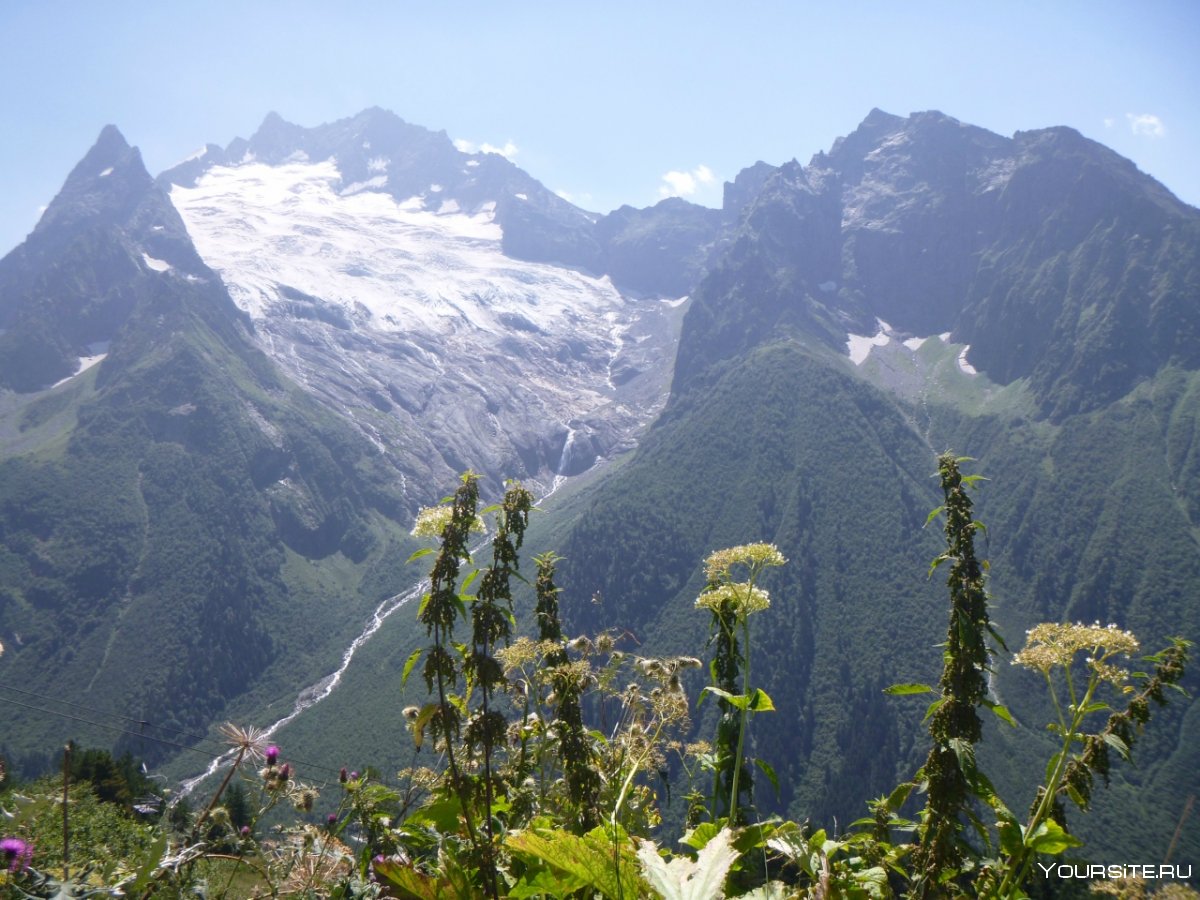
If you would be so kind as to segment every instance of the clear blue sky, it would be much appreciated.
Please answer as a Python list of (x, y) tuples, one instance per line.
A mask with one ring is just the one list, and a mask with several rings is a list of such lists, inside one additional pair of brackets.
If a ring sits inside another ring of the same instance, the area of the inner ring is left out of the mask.
[(1200, 1), (1058, 2), (720, 2), (657, 0), (582, 2), (404, 2), (205, 0), (0, 0), (0, 255), (18, 244), (105, 124), (116, 123), (155, 174), (204, 145), (251, 134), (269, 110), (308, 127), (376, 105), (456, 139), (516, 148), (512, 159), (549, 187), (596, 211), (657, 202), (664, 191), (686, 191), (697, 202), (719, 205), (721, 182), (759, 159), (777, 164), (794, 157), (803, 161), (855, 127), (874, 106), (898, 114), (931, 108), (1000, 133), (1063, 124), (1110, 145), (1191, 204), (1200, 204)]

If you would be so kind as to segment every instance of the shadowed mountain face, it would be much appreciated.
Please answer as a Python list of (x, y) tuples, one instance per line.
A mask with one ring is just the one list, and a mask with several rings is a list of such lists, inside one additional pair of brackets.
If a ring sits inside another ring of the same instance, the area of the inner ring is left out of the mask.
[[(1153, 644), (1169, 633), (1200, 637), (1200, 355), (1197, 213), (1113, 153), (1065, 128), (998, 136), (932, 112), (901, 118), (877, 111), (809, 165), (756, 163), (727, 185), (722, 211), (675, 201), (598, 216), (569, 205), (499, 155), (460, 153), (446, 137), (374, 110), (312, 130), (269, 116), (258, 131), (152, 179), (116, 129), (106, 129), (26, 243), (0, 262), (0, 602), (0, 680), (194, 731), (224, 717), (263, 722), (330, 670), (378, 600), (408, 585), (406, 522), (470, 466), (492, 491), (513, 475), (545, 488), (637, 448), (544, 513), (529, 546), (562, 554), (563, 606), (576, 629), (614, 627), (646, 651), (699, 653), (708, 625), (693, 607), (708, 552), (745, 541), (774, 540), (791, 563), (767, 580), (773, 603), (754, 626), (755, 671), (778, 711), (754, 719), (754, 751), (780, 774), (780, 795), (759, 783), (759, 804), (828, 825), (860, 817), (863, 803), (909, 776), (926, 750), (919, 711), (881, 695), (888, 683), (935, 679), (945, 624), (945, 588), (926, 574), (941, 540), (925, 516), (937, 504), (933, 457), (947, 446), (979, 458), (978, 514), (987, 524), (995, 620), (1014, 646), (1035, 621), (1064, 618), (1115, 621)], [(1180, 702), (1152, 730), (1135, 775), (1120, 774), (1087, 830), (1097, 851), (1160, 854), (1177, 818), (1144, 811), (1172, 807), (1200, 766), (1200, 708)], [(1050, 710), (1001, 653), (992, 687), (1025, 727), (988, 736), (989, 767), (1018, 808), (1045, 756), (1040, 727)], [(393, 752), (396, 736), (378, 727), (378, 703), (342, 697), (337, 727), (301, 728), (322, 758)], [(26, 751), (57, 744), (69, 731), (26, 710), (12, 719), (5, 740)], [(398, 667), (382, 664), (356, 681), (399, 698)], [(1195, 823), (1183, 830), (1179, 858), (1200, 853)]]

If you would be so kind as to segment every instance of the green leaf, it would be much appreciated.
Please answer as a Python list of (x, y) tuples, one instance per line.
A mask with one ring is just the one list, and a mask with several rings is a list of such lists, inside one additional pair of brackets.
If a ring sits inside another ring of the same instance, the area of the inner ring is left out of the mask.
[(478, 578), (482, 570), (475, 568), (463, 580), (460, 594), (467, 595), (471, 587)]
[(1007, 708), (990, 700), (985, 698), (982, 702), (988, 708), (999, 718), (1015, 729), (1018, 724)]
[(734, 695), (717, 687), (707, 686), (702, 690), (699, 698), (697, 702), (698, 707), (709, 693), (714, 695), (731, 703)]
[(1062, 827), (1053, 820), (1049, 819), (1044, 821), (1032, 832), (1025, 835), (1024, 845), (1037, 852), (1053, 855), (1059, 854), (1071, 847), (1082, 845), (1082, 841), (1064, 831)]
[(922, 725), (933, 715), (947, 702), (948, 698), (944, 697), (940, 697), (929, 705), (922, 720)]
[(769, 695), (761, 689), (756, 688), (749, 699), (749, 710), (753, 712), (758, 712), (775, 711), (775, 708)]
[(456, 799), (444, 799), (423, 806), (412, 812), (406, 820), (406, 824), (431, 826), (443, 835), (455, 834), (459, 828), (459, 820), (462, 810), (460, 802)]
[(945, 511), (945, 506), (943, 505), (937, 507), (930, 512), (922, 528), (926, 527)]
[(892, 812), (896, 812), (901, 808), (908, 798), (915, 787), (915, 782), (906, 782), (896, 787), (887, 798), (886, 803), (887, 808)]
[(749, 695), (735, 695), (716, 687), (708, 686), (701, 691), (701, 699), (707, 693), (714, 694), (737, 709), (757, 712), (774, 711), (775, 709), (770, 697), (760, 689), (756, 689)]
[(408, 658), (402, 670), (402, 678), (401, 685), (405, 685), (414, 667), (424, 651), (424, 648), (417, 648)]
[(628, 836), (619, 827), (615, 837), (610, 837), (602, 827), (581, 836), (558, 830), (545, 830), (513, 832), (506, 836), (504, 843), (517, 856), (540, 861), (556, 873), (561, 873), (610, 898), (622, 897), (631, 898), (645, 895), (637, 873), (637, 862), (632, 852)]
[(1087, 812), (1089, 806), (1087, 800), (1082, 796), (1074, 786), (1068, 784), (1066, 790), (1067, 794), (1080, 810)]
[(698, 850), (702, 849), (714, 837), (722, 830), (714, 822), (702, 822), (684, 835), (679, 842)]
[(377, 876), (401, 891), (403, 896), (415, 897), (419, 900), (447, 900), (456, 896), (454, 885), (449, 880), (423, 874), (407, 865), (396, 860), (383, 860), (373, 864), (372, 869)]
[(774, 788), (778, 795), (780, 789), (778, 778), (773, 768), (764, 760), (756, 758), (753, 761), (758, 768), (762, 771)]
[(1102, 732), (1101, 736), (1105, 742), (1107, 744), (1117, 751), (1122, 758), (1127, 761), (1130, 759), (1130, 748), (1123, 740), (1114, 734), (1107, 732)]
[(1010, 814), (998, 820), (997, 827), (1002, 851), (1011, 858), (1018, 856), (1021, 852), (1023, 847), (1023, 840), (1022, 827)]
[(934, 688), (930, 685), (918, 683), (898, 683), (885, 688), (883, 692), (887, 694), (899, 696), (927, 693), (934, 693)]
[(425, 548), (419, 549), (411, 554), (406, 560), (405, 565), (409, 564), (418, 559), (434, 552), (433, 548), (427, 547)]

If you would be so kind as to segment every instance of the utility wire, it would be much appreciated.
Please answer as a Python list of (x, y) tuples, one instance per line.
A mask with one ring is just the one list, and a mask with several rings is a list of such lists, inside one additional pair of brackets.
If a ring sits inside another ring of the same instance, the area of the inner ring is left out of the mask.
[(197, 743), (217, 743), (214, 739), (198, 735), (167, 726), (155, 723), (148, 720), (117, 713), (98, 710), (93, 707), (57, 698), (52, 697), (2, 683), (0, 683), (0, 690), (7, 690), (27, 696), (49, 703), (58, 704), (86, 711), (96, 715), (119, 719), (138, 725), (140, 729), (149, 727), (170, 733)]

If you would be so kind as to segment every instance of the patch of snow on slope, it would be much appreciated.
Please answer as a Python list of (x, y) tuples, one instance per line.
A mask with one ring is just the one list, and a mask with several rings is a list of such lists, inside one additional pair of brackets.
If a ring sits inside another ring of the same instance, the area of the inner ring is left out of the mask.
[(371, 178), (365, 181), (352, 183), (341, 190), (340, 195), (346, 196), (359, 193), (365, 190), (370, 190), (381, 189), (386, 186), (388, 179), (386, 175), (380, 175)]
[(106, 177), (110, 175), (114, 171), (114, 167), (108, 167), (99, 173), (99, 177)]
[(912, 351), (918, 350), (924, 343), (930, 339), (929, 337), (915, 337), (904, 340), (903, 343), (905, 347)]
[(877, 346), (886, 346), (891, 340), (890, 333), (892, 329), (887, 323), (880, 319), (876, 319), (878, 329), (875, 335), (867, 336), (848, 334), (847, 339), (848, 351), (851, 361), (860, 366), (866, 359), (872, 347)]
[(170, 264), (162, 260), (154, 258), (143, 252), (142, 256), (147, 267), (157, 272), (168, 272), (172, 267)]
[(69, 381), (106, 359), (109, 342), (99, 342), (88, 346), (88, 351), (94, 355), (79, 357), (79, 369), (72, 375), (66, 377), (51, 385), (51, 390)]
[(968, 344), (962, 349), (957, 358), (958, 365), (961, 371), (969, 375), (974, 375), (978, 374), (976, 369), (967, 361), (967, 355), (970, 348)]

